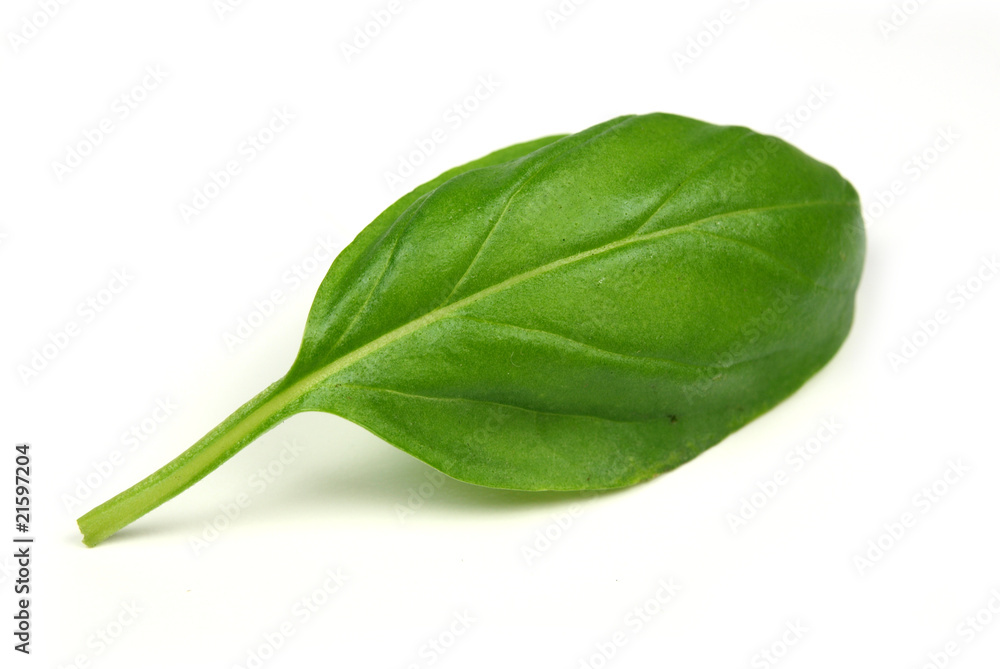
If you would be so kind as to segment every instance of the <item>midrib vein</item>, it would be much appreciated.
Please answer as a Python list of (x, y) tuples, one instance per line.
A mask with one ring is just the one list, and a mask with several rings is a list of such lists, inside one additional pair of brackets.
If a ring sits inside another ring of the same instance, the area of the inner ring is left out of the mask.
[(703, 218), (683, 225), (638, 236), (632, 236), (586, 251), (551, 262), (505, 280), (451, 304), (432, 311), (377, 338), (305, 376), (279, 395), (293, 394), (299, 397), (335, 374), (373, 353), (416, 331), (445, 318), (469, 305), (513, 286), (564, 266), (632, 244), (668, 236), (689, 230), (703, 223), (743, 214), (774, 210), (799, 208), (813, 206), (846, 206), (856, 204), (849, 201), (812, 201), (740, 210)]

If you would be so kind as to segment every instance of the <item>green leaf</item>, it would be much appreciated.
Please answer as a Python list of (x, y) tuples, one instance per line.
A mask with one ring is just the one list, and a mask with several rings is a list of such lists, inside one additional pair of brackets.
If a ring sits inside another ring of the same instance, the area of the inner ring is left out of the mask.
[(86, 542), (91, 546), (204, 476), (265, 430), (299, 411), (324, 411), (343, 416), (455, 478), (482, 485), (523, 490), (605, 489), (635, 484), (684, 463), (791, 394), (832, 357), (848, 334), (864, 255), (864, 236), (857, 192), (836, 171), (781, 141), (740, 127), (721, 127), (670, 114), (620, 117), (578, 133), (514, 146), (449, 172), (406, 195), (382, 214), (336, 259), (315, 297), (300, 351), (289, 372), (171, 464), (80, 519)]

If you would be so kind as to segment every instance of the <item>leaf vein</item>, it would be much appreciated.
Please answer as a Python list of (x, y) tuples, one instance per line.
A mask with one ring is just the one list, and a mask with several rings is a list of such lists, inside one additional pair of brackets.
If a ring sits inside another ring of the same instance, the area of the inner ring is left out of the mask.
[(491, 237), (500, 224), (518, 194), (522, 191), (525, 186), (548, 167), (564, 156), (584, 147), (634, 118), (630, 116), (581, 143), (570, 147), (554, 155), (537, 167), (537, 169), (521, 182), (513, 193), (508, 197), (503, 209), (487, 233), (474, 256), (459, 279), (455, 284), (450, 292), (436, 308), (440, 307), (448, 302), (468, 276), (472, 268), (477, 262)]
[(526, 327), (510, 323), (494, 321), (460, 314), (449, 318), (469, 320), (491, 325), (495, 325), (524, 331), (537, 333), (561, 339), (582, 348), (588, 349), (606, 355), (646, 362), (658, 362), (687, 367), (703, 369), (724, 369), (733, 365), (711, 365), (696, 363), (690, 363), (667, 358), (629, 354), (608, 350), (595, 345), (580, 341), (566, 335), (552, 331)]
[(631, 235), (639, 234), (644, 227), (649, 224), (652, 220), (694, 177), (704, 169), (718, 160), (733, 149), (745, 139), (750, 136), (756, 134), (752, 131), (747, 131), (710, 158), (699, 165), (688, 174), (667, 196), (647, 218), (643, 221), (641, 225), (632, 232)]
[(429, 312), (420, 317), (382, 335), (319, 368), (301, 381), (311, 387), (323, 382), (328, 377), (357, 362), (376, 350), (384, 347), (481, 299), (558, 268), (632, 244), (668, 236), (690, 230), (702, 223), (732, 216), (762, 211), (820, 206), (857, 206), (855, 201), (811, 201), (766, 207), (746, 209), (704, 218), (679, 226), (635, 237), (630, 237), (548, 263), (483, 289), (456, 302)]
[[(403, 235), (405, 227), (412, 221), (418, 211), (423, 207), (427, 200), (425, 195), (423, 201), (413, 209), (413, 211), (400, 228), (383, 268), (377, 280), (375, 280), (364, 301), (344, 330), (331, 347), (331, 350), (335, 349), (351, 331), (361, 315), (369, 304), (376, 290), (383, 280), (388, 270), (391, 265), (400, 241)], [(390, 229), (395, 228), (401, 219), (395, 221)]]
[(486, 404), (511, 408), (527, 412), (558, 417), (579, 418), (584, 418), (602, 421), (629, 424), (645, 422), (650, 422), (667, 418), (666, 416), (643, 420), (621, 420), (588, 414), (578, 414), (548, 411), (544, 411), (513, 404), (491, 400), (471, 398), (438, 396), (404, 392), (395, 389), (352, 383), (338, 383), (335, 387), (349, 387), (393, 394), (419, 399), (446, 402), (465, 402)]
[(692, 231), (702, 235), (733, 243), (755, 251), (761, 256), (766, 258), (774, 265), (785, 269), (804, 279), (816, 287), (825, 290), (832, 292), (851, 292), (831, 287), (820, 283), (810, 276), (806, 274), (760, 247), (740, 239), (717, 234), (701, 228), (693, 228)]

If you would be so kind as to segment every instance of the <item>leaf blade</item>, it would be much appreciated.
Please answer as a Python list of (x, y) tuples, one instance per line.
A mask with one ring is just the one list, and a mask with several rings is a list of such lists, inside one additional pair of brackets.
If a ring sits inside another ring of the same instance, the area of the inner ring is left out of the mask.
[[(677, 117), (654, 115), (611, 120), (518, 165), (502, 165), (460, 178), (429, 195), (391, 247), (399, 262), (387, 264), (368, 312), (358, 316), (368, 330), (350, 353), (313, 368), (301, 407), (340, 414), (454, 476), (476, 483), (535, 489), (619, 486), (654, 475), (692, 457), (793, 392), (834, 354), (850, 327), (863, 247), (858, 238), (859, 207), (855, 191), (837, 172), (782, 143), (750, 178), (751, 200), (742, 192), (706, 202), (692, 202), (692, 194), (731, 188), (728, 169), (739, 146), (778, 142), (742, 128), (722, 128)], [(671, 146), (700, 146), (669, 179), (656, 152), (618, 167), (618, 180), (631, 169), (651, 192), (578, 216), (593, 195), (587, 190), (568, 202), (543, 192), (585, 162), (586, 170), (574, 178), (589, 186), (596, 155), (613, 155), (644, 142), (642, 128), (651, 126), (661, 133), (694, 128), (693, 136), (672, 141)], [(425, 278), (415, 267), (433, 244), (419, 234), (424, 227), (440, 227), (445, 220), (474, 252), (470, 261), (450, 259), (459, 278), (426, 290), (400, 288), (406, 278)], [(516, 425), (471, 446), (455, 425), (474, 433), (490, 421), (478, 404), (518, 411)], [(552, 209), (556, 200), (572, 212), (535, 233), (523, 223)], [(788, 322), (763, 327), (752, 318), (780, 303)], [(774, 188), (775, 173), (807, 175), (790, 189)], [(580, 437), (589, 428), (572, 420), (614, 422), (597, 436)], [(830, 247), (824, 253), (799, 253), (800, 247), (818, 239)], [(749, 326), (759, 331), (748, 345), (732, 345)], [(723, 320), (714, 315), (705, 295), (728, 307)], [(508, 173), (487, 193), (475, 191), (505, 169)], [(520, 245), (504, 246), (502, 240), (520, 233)], [(592, 389), (602, 385), (613, 391), (609, 398)], [(664, 327), (666, 313), (681, 325)], [(775, 298), (775, 285), (792, 297)]]

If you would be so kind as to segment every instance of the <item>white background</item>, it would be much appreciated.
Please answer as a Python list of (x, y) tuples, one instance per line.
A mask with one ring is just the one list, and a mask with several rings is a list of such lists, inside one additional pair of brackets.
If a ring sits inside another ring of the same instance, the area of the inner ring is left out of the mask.
[[(12, 650), (12, 548), (0, 551), (2, 666), (242, 667), (285, 622), (292, 631), (265, 667), (883, 667), (921, 668), (953, 643), (949, 667), (994, 667), (1000, 652), (999, 450), (996, 426), (1000, 284), (985, 264), (999, 252), (996, 155), (1000, 154), (1000, 12), (995, 1), (907, 2), (898, 30), (886, 31), (894, 4), (873, 0), (671, 2), (594, 0), (581, 4), (546, 2), (404, 1), (387, 26), (349, 59), (343, 50), (385, 2), (245, 2), (220, 16), (216, 3), (69, 2), (47, 20), (33, 0), (8, 0), (3, 7), (0, 84), (0, 303), (3, 325), (0, 541), (11, 537), (14, 443), (29, 440), (34, 461), (33, 653), (28, 659)], [(848, 176), (867, 204), (868, 254), (854, 329), (839, 355), (794, 397), (687, 465), (642, 486), (598, 497), (501, 492), (433, 478), (433, 470), (344, 420), (320, 413), (298, 416), (270, 432), (201, 483), (94, 550), (81, 545), (74, 518), (167, 462), (285, 370), (294, 357), (312, 295), (330, 261), (320, 241), (338, 251), (397, 196), (448, 168), (514, 142), (588, 127), (619, 114), (665, 111), (781, 135)], [(393, 192), (384, 177), (438, 126), (448, 138)], [(180, 212), (230, 159), (242, 170), (196, 217)], [(266, 126), (276, 108), (295, 118), (249, 161), (240, 144)], [(191, 546), (240, 494), (252, 501), (205, 550)], [(55, 166), (108, 118), (113, 130), (67, 174)], [(226, 340), (275, 290), (284, 300), (237, 346)], [(782, 471), (789, 479), (735, 529), (731, 515)], [(459, 125), (444, 115), (475, 91), (481, 76), (499, 83)], [(35, 374), (25, 374), (34, 355), (75, 323), (79, 331)], [(825, 420), (840, 426), (799, 469), (786, 456), (820, 435)], [(306, 621), (292, 607), (313, 595), (326, 600)], [(328, 598), (322, 591), (328, 570), (349, 579)], [(262, 490), (254, 474), (269, 465), (283, 472)], [(663, 605), (659, 582), (673, 579), (679, 591)], [(289, 443), (302, 450), (284, 465), (273, 464)], [(104, 292), (116, 274), (130, 277), (117, 295)], [(133, 428), (144, 435), (134, 450), (121, 440)], [(97, 314), (79, 305), (110, 297)], [(889, 532), (909, 512), (913, 526)], [(936, 485), (953, 464), (962, 474)], [(135, 106), (121, 119), (123, 93)], [(785, 654), (770, 663), (763, 649)]]

